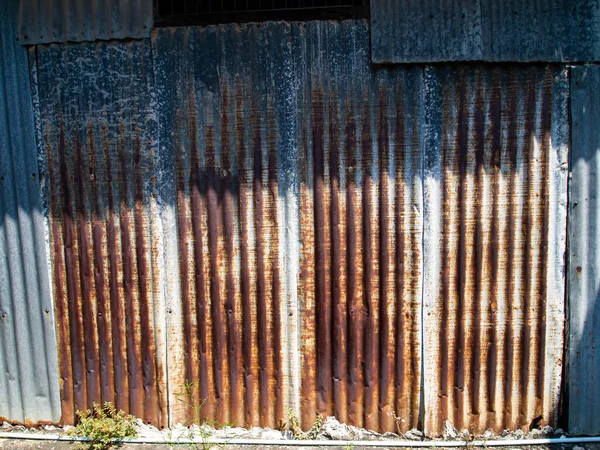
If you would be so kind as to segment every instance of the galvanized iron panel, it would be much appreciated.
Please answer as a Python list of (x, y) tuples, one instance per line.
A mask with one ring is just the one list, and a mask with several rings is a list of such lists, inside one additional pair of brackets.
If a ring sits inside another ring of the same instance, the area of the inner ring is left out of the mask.
[(568, 69), (531, 66), (510, 69), (456, 68), (428, 68), (426, 72), (427, 108), (425, 189), (424, 288), (425, 433), (430, 436), (441, 435), (446, 419), (457, 428), (479, 433), (487, 429), (496, 431), (556, 423), (563, 357), (564, 303), (564, 256), (566, 245), (566, 190), (568, 141)]
[(372, 46), (372, 60), (376, 63), (401, 63), (459, 61), (514, 61), (525, 62), (544, 61), (553, 62), (598, 61), (600, 57), (600, 19), (598, 0), (578, 0), (574, 1), (556, 0), (549, 1), (527, 0), (455, 0), (433, 1), (411, 0), (384, 0), (371, 2)]
[[(153, 24), (153, 0), (79, 0), (75, 1), (67, 0), (20, 0), (19, 23), (18, 34), (20, 43), (24, 45), (45, 43), (74, 42), (115, 39), (140, 38), (149, 37), (151, 28)], [(16, 39), (16, 32), (12, 35)]]
[(16, 43), (18, 2), (14, 0), (0, 2), (0, 419), (32, 425), (41, 422), (57, 422), (60, 417), (57, 350), (44, 233), (44, 219), (41, 203), (34, 124), (27, 51)]
[(38, 68), (42, 145), (45, 152), (53, 284), (57, 319), (63, 423), (74, 421), (74, 411), (90, 407), (93, 401), (112, 401), (116, 406), (158, 426), (167, 425), (164, 335), (165, 309), (159, 289), (161, 248), (160, 221), (154, 199), (157, 189), (154, 183), (157, 130), (149, 95), (152, 72), (149, 41), (138, 41), (38, 47)]
[(380, 0), (370, 2), (371, 28), (371, 40), (372, 62), (377, 63), (400, 63), (483, 60), (481, 19), (479, 2), (471, 0), (445, 0), (441, 1), (407, 0)]
[(600, 434), (600, 419), (595, 412), (600, 401), (600, 366), (596, 350), (600, 331), (600, 231), (598, 215), (600, 204), (600, 69), (594, 66), (572, 67), (572, 94), (571, 103), (572, 125), (572, 177), (570, 187), (569, 210), (569, 286), (568, 294), (569, 320), (569, 372), (568, 393), (569, 431), (576, 434)]
[(169, 198), (175, 208), (165, 213), (165, 220), (176, 233), (167, 236), (169, 274), (168, 321), (169, 386), (172, 424), (193, 420), (193, 409), (180, 401), (185, 382), (198, 382), (192, 401), (201, 405), (201, 416), (222, 423), (234, 422), (240, 426), (276, 426), (285, 416), (284, 406), (297, 403), (297, 316), (295, 283), (297, 262), (297, 216), (294, 211), (295, 146), (293, 142), (294, 96), (291, 80), (290, 24), (268, 23), (198, 28), (157, 30), (153, 35), (161, 124), (161, 150), (174, 168), (174, 173), (165, 174), (165, 184), (175, 187)]
[(548, 0), (544, 1), (530, 0), (480, 0), (484, 59), (491, 61), (528, 61), (575, 62), (596, 61), (600, 60), (600, 17), (598, 0)]
[(298, 78), (297, 128), (300, 187), (300, 269), (299, 288), (302, 367), (301, 416), (303, 425), (309, 429), (318, 413), (335, 416), (341, 421), (380, 431), (404, 431), (417, 426), (420, 402), (421, 371), (420, 332), (422, 220), (422, 161), (421, 124), (424, 118), (424, 91), (421, 68), (371, 71), (369, 56), (369, 31), (365, 21), (316, 22), (292, 25), (294, 70)]

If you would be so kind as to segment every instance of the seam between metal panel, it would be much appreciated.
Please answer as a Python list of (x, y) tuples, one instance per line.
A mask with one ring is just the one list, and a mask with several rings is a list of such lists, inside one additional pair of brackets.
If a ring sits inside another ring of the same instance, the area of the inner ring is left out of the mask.
[(570, 278), (571, 274), (571, 239), (572, 225), (571, 202), (573, 175), (573, 109), (572, 105), (573, 97), (572, 93), (573, 73), (573, 65), (567, 66), (569, 83), (568, 118), (569, 139), (568, 146), (568, 156), (567, 183), (566, 224), (566, 234), (565, 263), (564, 303), (563, 358), (563, 367), (559, 409), (558, 423), (565, 429), (569, 430), (569, 386), (571, 382), (569, 378), (571, 360), (570, 355), (571, 350), (570, 335), (570, 292), (571, 282)]
[[(425, 296), (424, 283), (425, 241), (424, 243), (425, 227), (424, 211), (425, 205), (425, 154), (425, 142), (424, 137), (421, 133), (420, 140), (420, 145), (421, 159), (420, 166), (421, 188), (421, 209), (420, 213), (421, 221), (421, 235), (420, 239), (421, 255), (419, 273), (420, 271), (420, 314), (419, 318), (420, 324), (420, 348), (421, 352), (419, 365), (420, 367), (420, 381), (419, 404), (417, 428), (424, 433), (425, 429), (425, 350), (424, 309)], [(427, 66), (423, 66), (421, 71), (422, 83), (422, 103), (424, 106), (427, 100), (427, 81), (426, 72)], [(425, 105), (424, 109), (424, 116), (428, 114), (428, 109)], [(426, 117), (423, 117), (426, 124)]]
[[(50, 242), (50, 224), (48, 212), (48, 179), (46, 171), (42, 169), (46, 165), (40, 118), (39, 91), (38, 46), (34, 46), (28, 52), (28, 57), (32, 106), (33, 112), (33, 124), (35, 135), (37, 169), (38, 175), (38, 181), (40, 188), (40, 201), (42, 209), (41, 213), (43, 217), (45, 260), (48, 276), (47, 280), (48, 285), (41, 287), (47, 289), (49, 303), (48, 307), (51, 315), (51, 325), (52, 343), (55, 354), (55, 360), (58, 361), (58, 342), (56, 330), (56, 317), (54, 292), (52, 284), (52, 275), (53, 271)], [(55, 391), (53, 385), (49, 386), (51, 398), (50, 399), (50, 405), (53, 410), (53, 416), (57, 418), (61, 417), (62, 412), (60, 394), (60, 389)], [(48, 365), (46, 367), (48, 380), (52, 380), (51, 374)], [(58, 405), (58, 411), (54, 411), (54, 405)], [(58, 374), (58, 363), (55, 369), (55, 373)]]

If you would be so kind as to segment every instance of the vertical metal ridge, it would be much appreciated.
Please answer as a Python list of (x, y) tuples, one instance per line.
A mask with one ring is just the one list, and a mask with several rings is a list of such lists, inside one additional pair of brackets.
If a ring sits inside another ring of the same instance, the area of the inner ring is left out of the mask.
[[(559, 62), (565, 63), (598, 61), (599, 48), (597, 43), (600, 23), (596, 13), (597, 5), (594, 1), (580, 1), (575, 5), (557, 1), (549, 1), (542, 3), (535, 1), (473, 1), (453, 0), (435, 1), (387, 0), (370, 4), (370, 13), (372, 29), (371, 49), (373, 63), (428, 63), (450, 61)], [(415, 32), (413, 24), (420, 24), (420, 29)]]
[[(489, 429), (496, 431), (555, 423), (558, 404), (556, 385), (561, 373), (561, 362), (556, 360), (556, 344), (562, 345), (562, 321), (547, 322), (546, 316), (564, 308), (562, 296), (549, 289), (564, 286), (559, 255), (564, 252), (564, 240), (551, 238), (550, 229), (561, 229), (565, 219), (560, 207), (550, 208), (562, 199), (567, 181), (560, 161), (565, 160), (564, 133), (564, 115), (552, 105), (563, 102), (566, 90), (566, 70), (549, 67), (529, 67), (525, 72), (512, 69), (461, 69), (455, 74), (448, 69), (430, 69), (438, 84), (431, 85), (437, 92), (432, 108), (440, 102), (442, 113), (432, 119), (441, 138), (442, 158), (430, 157), (427, 185), (437, 196), (429, 195), (428, 220), (436, 221), (436, 207), (441, 206), (441, 246), (433, 245), (437, 238), (431, 235), (426, 238), (426, 262), (440, 261), (439, 272), (428, 269), (425, 284), (443, 283), (441, 289), (432, 288), (434, 300), (426, 305), (425, 326), (430, 332), (426, 342), (426, 435), (435, 436), (443, 433), (445, 419), (455, 426), (477, 434)], [(553, 359), (554, 365), (546, 364), (547, 357)]]
[[(299, 102), (301, 198), (300, 203), (300, 233), (303, 251), (301, 258), (300, 297), (304, 303), (302, 315), (304, 375), (302, 382), (302, 424), (309, 428), (317, 413), (336, 416), (339, 420), (383, 431), (404, 431), (417, 425), (419, 408), (419, 352), (421, 207), (420, 110), (408, 113), (405, 108), (413, 108), (422, 91), (420, 71), (388, 70), (376, 73), (370, 71), (365, 45), (368, 41), (364, 22), (294, 24), (294, 54), (297, 70), (307, 74), (301, 81)], [(343, 394), (346, 404), (339, 405)]]
[(141, 1), (103, 0), (91, 2), (74, 2), (63, 0), (44, 1), (36, 0), (22, 1), (18, 13), (18, 30), (19, 42), (24, 45), (48, 43), (60, 43), (132, 38), (136, 39), (149, 37), (153, 21), (153, 2), (145, 0)]
[(9, 0), (0, 6), (0, 100), (0, 222), (0, 317), (0, 387), (5, 394), (0, 401), (0, 417), (4, 420), (31, 425), (41, 422), (57, 422), (60, 415), (60, 405), (58, 381), (58, 369), (52, 298), (48, 290), (49, 284), (44, 234), (44, 220), (41, 198), (33, 111), (27, 51), (16, 43), (18, 2)]
[[(199, 381), (200, 390), (194, 400), (198, 404), (203, 403), (202, 416), (223, 424), (234, 422), (240, 426), (274, 426), (285, 417), (284, 407), (288, 404), (290, 376), (283, 354), (290, 354), (288, 333), (291, 316), (284, 313), (287, 274), (280, 265), (287, 250), (286, 235), (281, 233), (287, 203), (281, 201), (281, 191), (287, 186), (281, 176), (283, 133), (291, 121), (285, 108), (285, 89), (279, 87), (280, 73), (289, 61), (289, 26), (282, 24), (250, 24), (157, 31), (152, 41), (160, 60), (155, 72), (161, 89), (170, 92), (160, 112), (164, 120), (161, 138), (165, 151), (173, 153), (177, 178), (177, 233), (181, 299), (171, 297), (169, 303), (176, 305), (169, 319), (168, 343), (171, 355), (169, 381), (175, 392), (187, 382)], [(185, 422), (192, 417), (192, 411), (171, 395), (172, 423)], [(258, 45), (265, 40), (274, 44), (267, 49)], [(172, 52), (173, 43), (177, 43), (177, 52)]]
[[(49, 208), (54, 279), (54, 291), (57, 307), (62, 386), (63, 423), (73, 422), (75, 411), (91, 407), (92, 402), (114, 401), (116, 406), (158, 426), (166, 425), (166, 402), (162, 388), (165, 361), (160, 360), (163, 343), (155, 338), (161, 334), (155, 311), (164, 307), (156, 294), (153, 269), (160, 238), (155, 232), (152, 209), (155, 195), (151, 181), (156, 138), (152, 135), (153, 125), (148, 120), (150, 71), (142, 66), (149, 58), (148, 42), (124, 44), (88, 44), (80, 46), (43, 47), (39, 49), (39, 86), (44, 150), (47, 155)], [(101, 87), (110, 84), (122, 103), (117, 104)], [(115, 67), (122, 73), (129, 73), (132, 79), (115, 78), (110, 69)]]

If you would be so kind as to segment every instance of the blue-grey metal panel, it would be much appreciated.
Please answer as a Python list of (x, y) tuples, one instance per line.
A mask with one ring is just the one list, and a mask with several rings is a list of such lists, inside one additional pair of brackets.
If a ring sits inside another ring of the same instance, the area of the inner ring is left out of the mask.
[(600, 417), (595, 412), (600, 401), (600, 356), (598, 346), (600, 342), (600, 137), (600, 67), (592, 66), (572, 67), (571, 98), (572, 130), (572, 177), (570, 187), (569, 212), (569, 287), (568, 294), (569, 316), (569, 376), (568, 393), (569, 431), (578, 434), (600, 434)]
[(27, 51), (16, 42), (18, 4), (16, 0), (0, 2), (0, 394), (0, 420), (32, 424), (43, 421), (57, 422), (60, 417), (59, 385), (56, 340), (54, 330), (54, 316), (50, 292), (44, 230), (44, 218), (41, 205), (39, 180)]
[(20, 0), (18, 36), (20, 43), (24, 45), (46, 43), (71, 42), (148, 37), (153, 23), (153, 0), (96, 0), (92, 1), (84, 0)]
[(480, 9), (477, 0), (382, 0), (371, 2), (371, 40), (372, 60), (376, 63), (404, 63), (483, 60), (481, 32)]
[(558, 62), (571, 62), (598, 61), (600, 57), (600, 15), (598, 11), (598, 0), (578, 0), (574, 1), (556, 0), (547, 1), (493, 0), (384, 0), (371, 2), (372, 46), (372, 60), (376, 63), (404, 63), (478, 60), (528, 62), (535, 61)]
[(529, 0), (481, 0), (484, 59), (492, 61), (528, 61), (573, 62), (598, 61), (600, 57), (600, 17), (598, 0), (549, 0), (545, 1)]
[(54, 296), (56, 308), (61, 387), (62, 417), (65, 424), (75, 421), (75, 411), (90, 408), (93, 402), (113, 402), (117, 407), (159, 427), (167, 425), (164, 336), (164, 309), (159, 281), (163, 275), (161, 263), (161, 233), (155, 197), (157, 128), (151, 96), (153, 79), (150, 40), (119, 41), (37, 46), (37, 68), (41, 125), (41, 147), (44, 151)]

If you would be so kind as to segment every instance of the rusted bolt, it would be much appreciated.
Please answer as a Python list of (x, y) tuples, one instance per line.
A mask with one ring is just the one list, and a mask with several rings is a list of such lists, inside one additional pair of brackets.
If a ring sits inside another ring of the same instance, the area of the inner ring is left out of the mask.
[(580, 266), (579, 265), (576, 269), (577, 272), (580, 273), (582, 272), (582, 267)]

